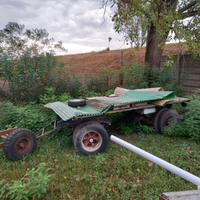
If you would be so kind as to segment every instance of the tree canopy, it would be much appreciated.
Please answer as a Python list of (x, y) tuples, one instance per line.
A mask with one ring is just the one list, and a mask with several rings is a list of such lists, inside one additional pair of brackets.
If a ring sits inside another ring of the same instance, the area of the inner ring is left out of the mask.
[(160, 59), (164, 46), (167, 41), (178, 40), (183, 42), (187, 45), (189, 52), (193, 53), (195, 56), (200, 55), (200, 36), (199, 32), (200, 28), (200, 0), (102, 0), (102, 4), (105, 8), (109, 3), (113, 10), (112, 20), (114, 21), (114, 28), (118, 33), (125, 32), (125, 39), (134, 42), (137, 46), (141, 46), (141, 38), (145, 36), (145, 30), (146, 32), (146, 50), (145, 61), (152, 67), (159, 67), (160, 63)]
[(22, 101), (26, 101), (26, 102), (38, 100), (40, 95), (45, 92), (45, 87), (50, 87), (55, 86), (56, 79), (60, 78), (59, 71), (58, 69), (62, 68), (64, 65), (56, 60), (55, 56), (51, 56), (56, 49), (60, 49), (66, 51), (66, 49), (62, 47), (62, 42), (55, 42), (53, 38), (49, 38), (48, 32), (44, 29), (25, 29), (25, 26), (13, 22), (9, 22), (4, 29), (0, 30), (0, 79), (5, 81), (3, 82), (8, 84), (9, 91), (5, 91), (0, 88), (0, 96), (17, 102)]
[(0, 30), (0, 59), (13, 59), (11, 60), (18, 59), (25, 51), (29, 51), (31, 55), (32, 56), (49, 53), (51, 54), (55, 53), (55, 49), (59, 49), (63, 51), (67, 51), (62, 45), (62, 41), (56, 42), (55, 42), (53, 38), (49, 38), (49, 35), (46, 29), (37, 29), (39, 28), (31, 29), (25, 29), (25, 26), (17, 23), (15, 22), (9, 22), (5, 27), (4, 29)]

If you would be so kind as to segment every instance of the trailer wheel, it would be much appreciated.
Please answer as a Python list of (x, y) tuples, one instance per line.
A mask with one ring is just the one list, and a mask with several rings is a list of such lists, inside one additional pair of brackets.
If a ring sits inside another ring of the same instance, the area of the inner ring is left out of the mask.
[(109, 141), (108, 133), (107, 132), (103, 126), (99, 123), (94, 121), (88, 121), (90, 122), (86, 122), (79, 125), (74, 133), (74, 145), (77, 151), (82, 154), (87, 155), (91, 155), (99, 153), (102, 153), (107, 148)]
[(152, 124), (156, 131), (159, 132), (158, 127), (158, 121), (160, 117), (162, 114), (163, 113), (167, 110), (169, 109), (164, 107), (163, 109), (163, 107), (156, 112), (152, 121)]
[(83, 106), (87, 105), (86, 104), (86, 100), (84, 99), (72, 99), (68, 101), (68, 105), (72, 107)]
[(163, 133), (165, 127), (171, 128), (170, 127), (172, 126), (169, 126), (170, 122), (174, 121), (176, 124), (179, 120), (179, 115), (177, 111), (172, 109), (170, 109), (166, 110), (167, 111), (161, 113), (160, 118), (158, 120), (158, 125), (157, 123), (158, 131), (161, 133)]
[(37, 145), (37, 140), (36, 136), (31, 130), (23, 128), (19, 128), (11, 132), (5, 140), (4, 144), (3, 145), (3, 149), (5, 156), (9, 159), (14, 161), (19, 159), (28, 154), (32, 154), (35, 150)]

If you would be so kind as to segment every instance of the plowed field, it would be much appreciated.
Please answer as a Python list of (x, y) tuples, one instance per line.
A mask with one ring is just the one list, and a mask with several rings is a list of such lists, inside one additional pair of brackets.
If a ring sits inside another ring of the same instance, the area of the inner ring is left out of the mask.
[[(123, 50), (123, 61), (124, 65), (127, 62), (132, 63), (136, 61), (140, 63), (144, 63), (145, 51), (145, 47), (141, 47), (138, 52), (134, 49), (128, 48), (130, 49), (116, 50), (106, 51), (94, 52), (82, 54), (68, 55), (62, 56), (58, 56), (58, 60), (65, 63), (65, 67), (69, 67), (70, 66), (72, 70), (76, 73), (81, 74), (91, 71), (91, 72), (95, 73), (100, 69), (107, 68), (116, 69), (120, 69), (121, 65), (121, 53)], [(173, 54), (176, 55), (180, 53), (185, 54), (183, 53), (188, 53), (184, 50), (183, 50), (179, 43), (175, 43), (177, 44), (168, 44), (164, 50), (163, 55)]]

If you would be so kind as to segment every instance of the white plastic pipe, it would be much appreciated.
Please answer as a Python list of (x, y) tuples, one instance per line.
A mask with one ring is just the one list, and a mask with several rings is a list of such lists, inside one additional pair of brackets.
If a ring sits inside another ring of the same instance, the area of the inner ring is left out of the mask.
[(162, 167), (183, 178), (196, 185), (197, 185), (197, 189), (200, 189), (200, 178), (180, 168), (157, 157), (135, 146), (116, 137), (112, 135), (111, 135), (110, 139), (115, 142), (128, 149), (145, 158)]

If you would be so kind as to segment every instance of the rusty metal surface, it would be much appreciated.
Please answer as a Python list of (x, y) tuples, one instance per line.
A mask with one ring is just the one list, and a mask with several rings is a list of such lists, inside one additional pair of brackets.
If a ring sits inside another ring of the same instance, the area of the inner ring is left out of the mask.
[(159, 195), (159, 200), (169, 200), (169, 199), (166, 195), (162, 194)]
[(9, 129), (1, 131), (0, 132), (0, 136), (8, 134), (17, 129), (19, 128), (16, 127), (14, 128)]

